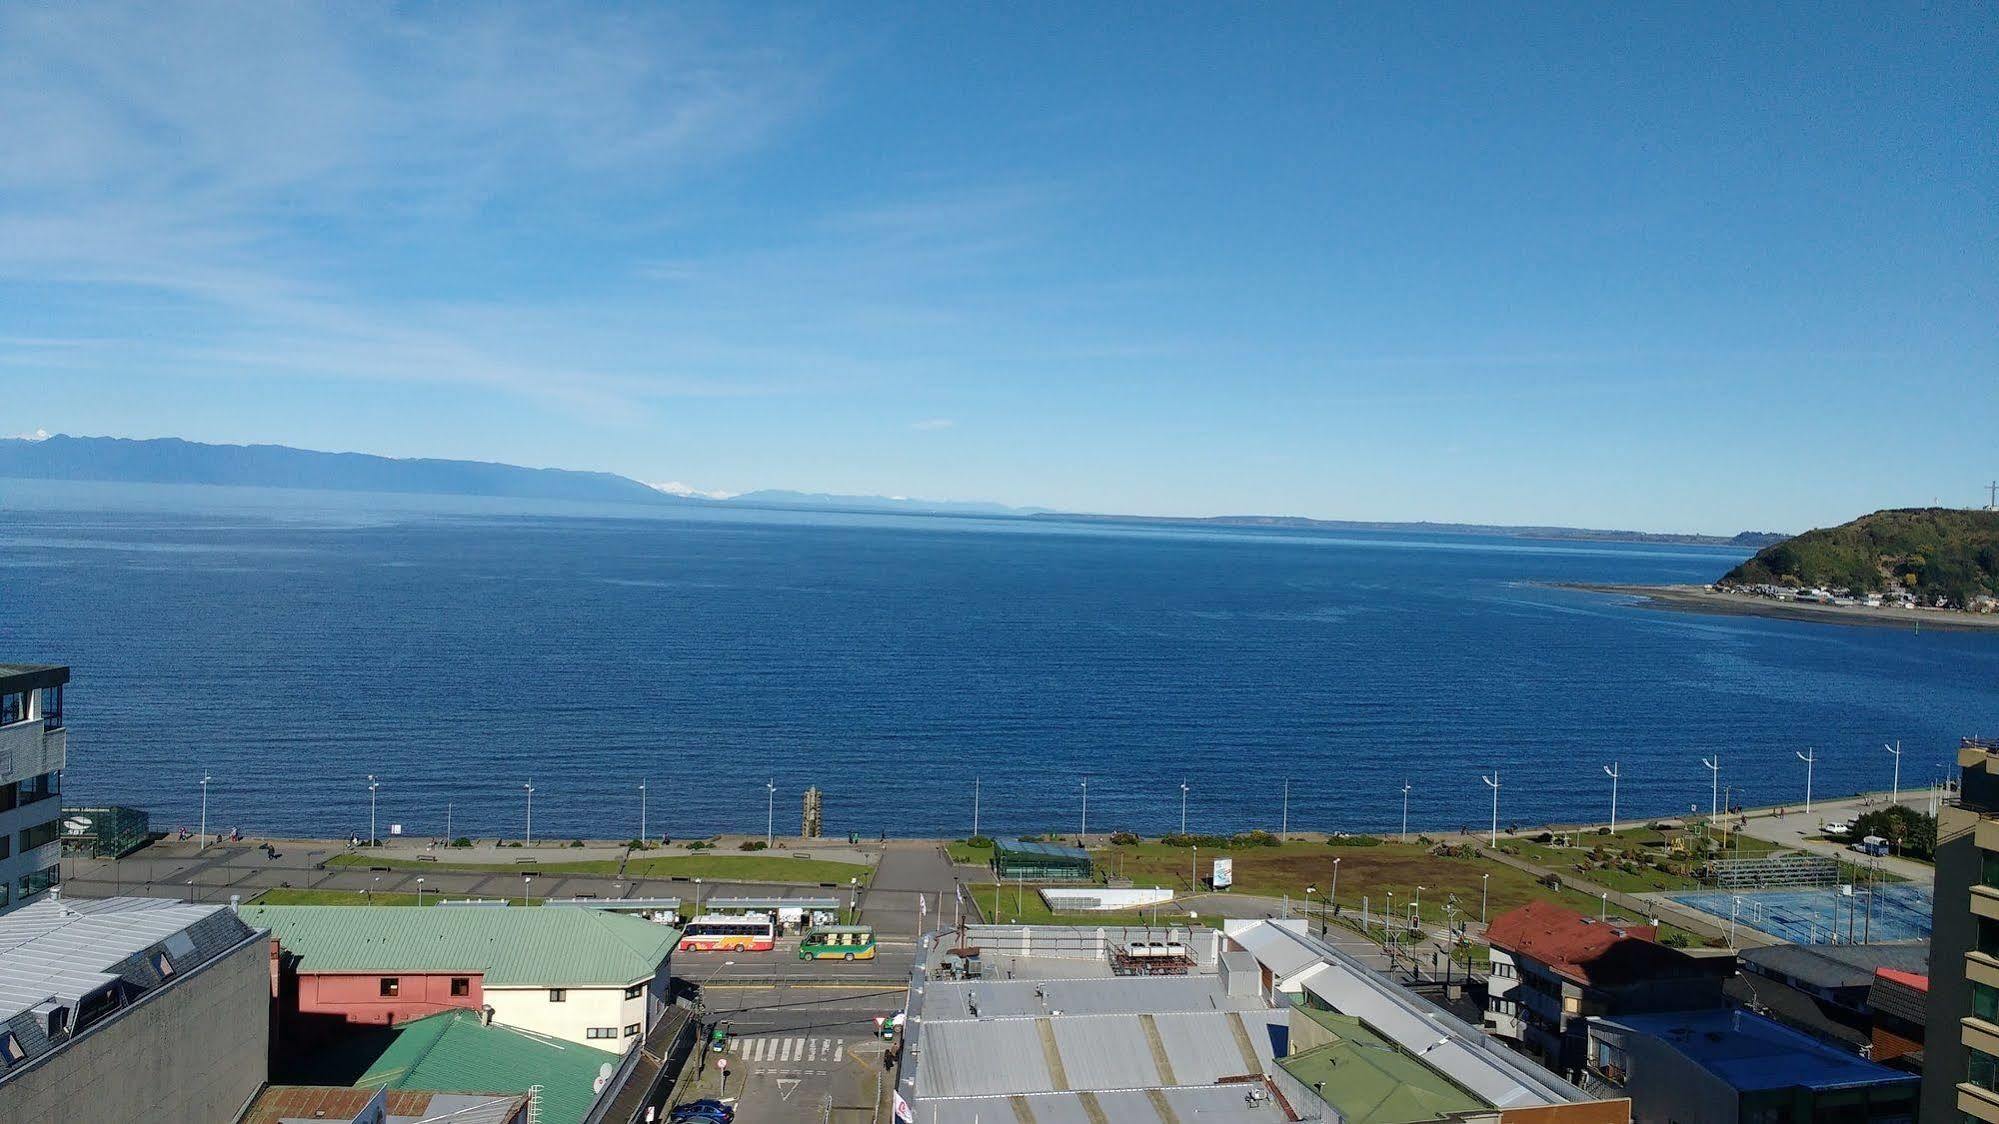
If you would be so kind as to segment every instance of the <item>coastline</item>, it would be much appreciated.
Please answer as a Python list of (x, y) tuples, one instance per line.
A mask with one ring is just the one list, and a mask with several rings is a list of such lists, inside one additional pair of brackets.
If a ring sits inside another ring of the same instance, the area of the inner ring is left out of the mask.
[(1637, 597), (1649, 606), (1711, 615), (1750, 616), (1872, 627), (1931, 628), (1942, 631), (1999, 632), (1999, 614), (1974, 614), (1955, 611), (1835, 605), (1775, 601), (1766, 597), (1719, 592), (1700, 585), (1634, 585), (1572, 582), (1549, 583), (1558, 588)]

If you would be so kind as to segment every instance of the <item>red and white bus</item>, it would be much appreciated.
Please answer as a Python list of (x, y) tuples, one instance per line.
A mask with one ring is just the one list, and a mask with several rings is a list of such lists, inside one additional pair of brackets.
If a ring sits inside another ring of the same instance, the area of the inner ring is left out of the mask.
[(771, 951), (775, 944), (774, 920), (767, 914), (732, 915), (712, 914), (694, 917), (685, 927), (678, 945), (679, 951)]

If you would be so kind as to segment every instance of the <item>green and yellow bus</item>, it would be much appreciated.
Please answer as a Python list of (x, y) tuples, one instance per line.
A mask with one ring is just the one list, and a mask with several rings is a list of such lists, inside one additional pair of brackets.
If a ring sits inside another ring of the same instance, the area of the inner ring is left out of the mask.
[(876, 952), (876, 937), (871, 927), (863, 925), (833, 925), (810, 928), (801, 939), (798, 956), (802, 960), (820, 959), (863, 960), (875, 958)]

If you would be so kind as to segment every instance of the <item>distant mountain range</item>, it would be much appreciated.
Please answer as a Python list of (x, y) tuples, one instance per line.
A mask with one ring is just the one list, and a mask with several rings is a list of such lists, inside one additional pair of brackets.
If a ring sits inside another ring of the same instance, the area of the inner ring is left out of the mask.
[(1232, 516), (1189, 518), (1064, 513), (978, 501), (937, 501), (912, 498), (762, 490), (724, 497), (705, 495), (678, 485), (651, 485), (613, 473), (529, 468), (499, 463), (314, 451), (276, 445), (213, 445), (172, 438), (136, 439), (39, 435), (0, 439), (0, 478), (274, 487), (315, 490), (458, 495), (667, 506), (712, 506), (851, 511), (1332, 530), (1484, 534), (1556, 539), (1726, 545), (1755, 548), (1786, 538), (1774, 532), (1748, 532), (1730, 537), (1554, 527), (1340, 521), (1278, 516)]

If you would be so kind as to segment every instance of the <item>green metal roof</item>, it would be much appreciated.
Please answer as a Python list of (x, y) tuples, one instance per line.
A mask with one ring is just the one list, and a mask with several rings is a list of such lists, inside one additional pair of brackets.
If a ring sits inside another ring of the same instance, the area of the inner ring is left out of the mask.
[(1088, 852), (1083, 848), (1039, 842), (1016, 840), (1000, 840), (995, 842), (996, 853), (1001, 856), (1018, 857), (1050, 858), (1073, 862), (1087, 863), (1091, 861)]
[(397, 1090), (467, 1093), (521, 1094), (540, 1084), (538, 1119), (545, 1124), (579, 1124), (595, 1100), (594, 1082), (604, 1065), (617, 1065), (620, 1055), (503, 1026), (486, 1026), (476, 1013), (458, 1010), (414, 1020), (397, 1028), (393, 1039), (356, 1083), (357, 1087), (384, 1087)]
[(1471, 1112), (1492, 1107), (1354, 1017), (1294, 1006), (1293, 1013), (1307, 1015), (1336, 1035), (1334, 1040), (1279, 1060), (1279, 1065), (1308, 1088), (1324, 1082), (1318, 1094), (1340, 1113), (1345, 1124), (1406, 1124), (1433, 1121), (1454, 1113)]
[(638, 918), (590, 909), (494, 908), (489, 909), (395, 906), (243, 906), (239, 914), (248, 925), (269, 928), (285, 950), (297, 956), (301, 972), (482, 972), (486, 986), (592, 987), (624, 986), (652, 977), (667, 958), (679, 936), (679, 929)]

